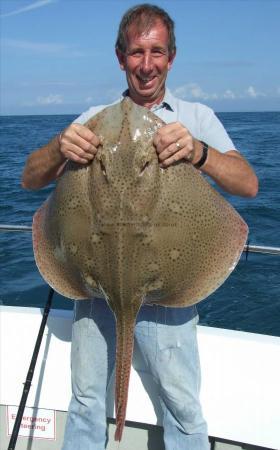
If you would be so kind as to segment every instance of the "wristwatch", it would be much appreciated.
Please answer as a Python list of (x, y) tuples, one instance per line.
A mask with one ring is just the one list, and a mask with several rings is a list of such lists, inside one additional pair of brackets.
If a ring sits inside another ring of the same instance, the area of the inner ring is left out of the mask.
[(208, 155), (208, 151), (209, 147), (208, 144), (202, 141), (198, 141), (203, 145), (202, 151), (202, 155), (198, 162), (194, 164), (194, 167), (198, 169), (199, 168), (205, 163)]

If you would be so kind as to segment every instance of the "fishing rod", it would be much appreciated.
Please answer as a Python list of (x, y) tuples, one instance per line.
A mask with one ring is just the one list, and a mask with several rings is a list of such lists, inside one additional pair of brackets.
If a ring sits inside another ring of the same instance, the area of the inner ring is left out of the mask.
[(38, 334), (33, 353), (29, 368), (25, 382), (19, 406), (14, 425), (10, 440), (9, 445), (7, 450), (14, 450), (17, 442), (20, 427), (22, 419), (28, 396), (32, 381), (39, 352), (43, 336), (44, 331), (49, 313), (51, 308), (54, 291), (50, 286), (46, 304), (44, 310), (42, 319)]

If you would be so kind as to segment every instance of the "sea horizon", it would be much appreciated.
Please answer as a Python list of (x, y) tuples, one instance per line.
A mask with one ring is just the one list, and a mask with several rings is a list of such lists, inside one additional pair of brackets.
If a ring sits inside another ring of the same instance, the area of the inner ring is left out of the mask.
[[(11, 117), (25, 117), (46, 116), (77, 116), (83, 113), (83, 111), (79, 112), (74, 112), (68, 113), (70, 112), (62, 113), (64, 112), (56, 113), (38, 113), (30, 114), (26, 113), (20, 114), (1, 114), (0, 112), (0, 118)], [(279, 113), (280, 109), (258, 110), (245, 110), (221, 111), (215, 110), (212, 108), (217, 114), (250, 114), (255, 113), (257, 114), (262, 113)], [(93, 106), (97, 106), (95, 105), (90, 105)], [(196, 102), (192, 102), (190, 103), (194, 103)], [(108, 106), (110, 105), (108, 102)]]

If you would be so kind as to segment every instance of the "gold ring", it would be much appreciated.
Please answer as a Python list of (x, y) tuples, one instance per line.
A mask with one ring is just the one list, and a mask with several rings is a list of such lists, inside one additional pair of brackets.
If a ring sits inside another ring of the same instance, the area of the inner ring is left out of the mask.
[(178, 140), (176, 143), (177, 150), (180, 150), (181, 148), (181, 146)]

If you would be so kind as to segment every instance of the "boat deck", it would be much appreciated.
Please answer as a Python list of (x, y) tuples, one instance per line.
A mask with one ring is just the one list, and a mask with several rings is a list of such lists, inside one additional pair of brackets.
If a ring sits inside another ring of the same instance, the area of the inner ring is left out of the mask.
[[(280, 417), (279, 413), (280, 395), (279, 385), (280, 373), (280, 338), (250, 333), (198, 326), (198, 340), (202, 372), (201, 402), (208, 425), (213, 450), (233, 450), (244, 449), (248, 450), (267, 449), (280, 450)], [(51, 424), (44, 430), (29, 431), (27, 425), (19, 431), (27, 437), (19, 436), (16, 450), (59, 450), (61, 446), (67, 410), (71, 394), (70, 367), (70, 352), (72, 311), (52, 310), (49, 316), (41, 347), (27, 404), (28, 410), (25, 414), (25, 424), (35, 420)], [(42, 316), (42, 310), (35, 308), (24, 308), (0, 306), (0, 406), (1, 419), (0, 428), (0, 450), (6, 450), (16, 411), (15, 405), (19, 404), (23, 386)], [(121, 444), (114, 442), (114, 415), (113, 382), (109, 393), (107, 408), (109, 419), (109, 439), (107, 450), (163, 450), (162, 431), (159, 404), (155, 386), (148, 373), (139, 371), (141, 363), (138, 358), (136, 354), (132, 369), (127, 412), (127, 424)]]
[[(113, 419), (108, 419), (108, 436), (109, 438), (106, 450), (164, 450), (163, 435), (163, 431), (162, 427), (153, 425), (130, 422), (126, 423), (122, 440), (120, 444), (114, 441), (115, 424)], [(66, 412), (56, 411), (56, 423), (57, 427), (55, 440), (38, 439), (30, 437), (28, 438), (19, 436), (15, 450), (60, 450), (62, 445), (63, 435), (66, 418)], [(268, 450), (268, 447), (262, 447), (241, 443), (210, 437), (211, 450)], [(6, 414), (6, 406), (0, 404), (0, 418), (1, 430), (5, 430)], [(8, 450), (9, 437), (1, 432), (0, 446), (0, 450)]]

